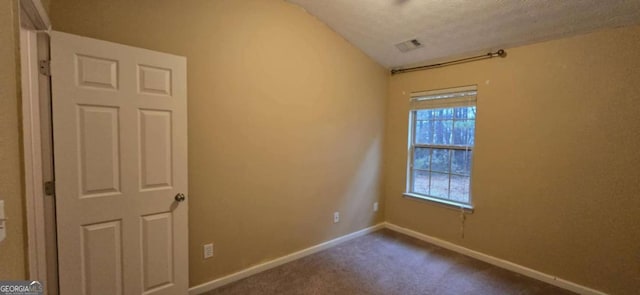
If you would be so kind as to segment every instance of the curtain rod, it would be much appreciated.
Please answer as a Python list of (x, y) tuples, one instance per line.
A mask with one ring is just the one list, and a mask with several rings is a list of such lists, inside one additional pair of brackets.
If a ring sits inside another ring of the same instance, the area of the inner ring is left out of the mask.
[(489, 59), (495, 57), (506, 57), (506, 50), (501, 49), (494, 52), (490, 52), (486, 54), (450, 61), (434, 64), (427, 65), (408, 68), (392, 69), (391, 72), (392, 75), (396, 74), (401, 73), (416, 71), (429, 69), (442, 67), (452, 65), (468, 62), (480, 60)]

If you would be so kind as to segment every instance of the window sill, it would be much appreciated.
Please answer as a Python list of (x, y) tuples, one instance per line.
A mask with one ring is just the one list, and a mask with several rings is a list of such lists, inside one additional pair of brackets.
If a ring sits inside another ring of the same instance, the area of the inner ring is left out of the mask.
[(403, 193), (403, 197), (416, 200), (425, 202), (439, 206), (449, 209), (456, 210), (463, 210), (467, 213), (473, 213), (474, 209), (471, 205), (461, 204), (444, 200), (416, 194), (410, 193)]

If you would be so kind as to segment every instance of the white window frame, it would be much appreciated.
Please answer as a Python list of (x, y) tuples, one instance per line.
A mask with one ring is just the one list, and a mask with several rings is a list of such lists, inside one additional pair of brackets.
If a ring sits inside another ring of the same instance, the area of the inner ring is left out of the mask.
[[(471, 190), (472, 184), (472, 174), (473, 168), (471, 163), (469, 163), (470, 169), (468, 202), (464, 203), (433, 196), (417, 193), (413, 191), (414, 175), (414, 170), (413, 165), (415, 148), (445, 149), (450, 150), (467, 150), (472, 151), (471, 162), (473, 158), (473, 151), (475, 144), (470, 146), (431, 144), (424, 144), (416, 143), (416, 112), (421, 110), (451, 108), (476, 106), (477, 87), (474, 85), (461, 87), (434, 90), (412, 93), (410, 100), (408, 139), (407, 162), (405, 196), (433, 202), (450, 207), (458, 208), (466, 210), (473, 210)], [(456, 174), (449, 171), (449, 177)], [(477, 120), (474, 124), (474, 133), (476, 124)]]

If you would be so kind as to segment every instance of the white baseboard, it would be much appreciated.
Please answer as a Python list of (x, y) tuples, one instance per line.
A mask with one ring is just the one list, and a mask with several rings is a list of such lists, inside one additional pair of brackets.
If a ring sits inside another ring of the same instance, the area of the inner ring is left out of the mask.
[(217, 288), (222, 286), (245, 278), (250, 276), (273, 268), (281, 265), (304, 257), (335, 246), (350, 240), (367, 234), (376, 231), (385, 227), (384, 222), (376, 225), (348, 234), (326, 242), (289, 254), (261, 264), (253, 266), (235, 273), (189, 288), (189, 295), (197, 295)]
[(606, 293), (596, 290), (547, 274), (520, 265), (479, 252), (433, 237), (402, 227), (386, 222), (384, 224), (385, 228), (422, 240), (427, 242), (459, 253), (488, 263), (510, 271), (524, 275), (573, 292), (586, 295), (606, 295)]

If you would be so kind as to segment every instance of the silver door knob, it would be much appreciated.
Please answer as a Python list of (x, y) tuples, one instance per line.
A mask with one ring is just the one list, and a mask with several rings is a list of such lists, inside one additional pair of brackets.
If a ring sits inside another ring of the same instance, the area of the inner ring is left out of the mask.
[(186, 198), (184, 194), (180, 193), (178, 193), (174, 198), (176, 202), (181, 202), (185, 200)]

